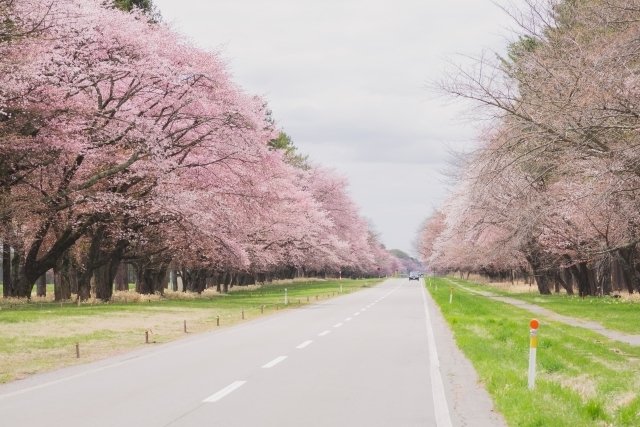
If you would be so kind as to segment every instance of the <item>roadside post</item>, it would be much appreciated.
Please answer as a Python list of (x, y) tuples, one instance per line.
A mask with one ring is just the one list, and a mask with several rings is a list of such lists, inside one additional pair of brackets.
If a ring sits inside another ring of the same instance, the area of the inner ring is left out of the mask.
[(286, 287), (285, 289), (284, 304), (287, 305), (288, 305), (288, 292)]
[(453, 292), (453, 287), (450, 287), (450, 293), (449, 300), (449, 304), (452, 304)]
[(536, 367), (536, 353), (538, 341), (537, 332), (539, 325), (539, 321), (536, 319), (532, 319), (530, 322), (530, 348), (529, 359), (528, 382), (528, 386), (529, 390), (533, 390), (535, 385)]

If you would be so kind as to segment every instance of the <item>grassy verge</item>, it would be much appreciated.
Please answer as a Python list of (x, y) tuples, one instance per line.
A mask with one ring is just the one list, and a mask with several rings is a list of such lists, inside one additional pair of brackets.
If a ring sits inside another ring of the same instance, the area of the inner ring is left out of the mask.
[[(379, 280), (344, 280), (340, 281), (316, 281), (275, 284), (250, 289), (236, 290), (225, 295), (205, 292), (202, 296), (168, 292), (166, 299), (155, 296), (146, 296), (125, 292), (116, 294), (114, 302), (100, 303), (93, 301), (79, 305), (69, 302), (63, 304), (35, 298), (30, 302), (3, 299), (0, 303), (0, 383), (16, 380), (32, 374), (70, 365), (99, 359), (120, 353), (145, 344), (145, 331), (149, 332), (150, 343), (163, 343), (183, 337), (185, 320), (189, 332), (200, 332), (218, 328), (218, 317), (221, 327), (251, 319), (285, 309), (297, 307), (339, 295), (340, 287), (346, 293), (376, 284)], [(81, 357), (76, 359), (75, 343), (79, 343)], [(288, 305), (285, 306), (285, 289), (287, 289)]]
[(494, 400), (496, 407), (504, 416), (510, 426), (573, 426), (637, 426), (640, 418), (640, 348), (609, 340), (586, 330), (540, 319), (538, 355), (536, 388), (532, 392), (527, 389), (527, 372), (529, 345), (528, 326), (531, 314), (525, 310), (466, 292), (458, 288), (454, 293), (453, 304), (449, 304), (449, 282), (444, 279), (433, 279), (429, 291), (440, 307), (455, 336), (458, 345), (473, 364)]
[(536, 293), (510, 292), (504, 288), (498, 288), (494, 286), (484, 285), (458, 279), (450, 279), (455, 282), (474, 289), (489, 291), (494, 293), (519, 299), (524, 301), (543, 306), (548, 309), (564, 315), (598, 322), (607, 328), (631, 334), (640, 334), (640, 299), (634, 299), (614, 298), (609, 296), (601, 297), (586, 297), (572, 296), (564, 294), (542, 295)]

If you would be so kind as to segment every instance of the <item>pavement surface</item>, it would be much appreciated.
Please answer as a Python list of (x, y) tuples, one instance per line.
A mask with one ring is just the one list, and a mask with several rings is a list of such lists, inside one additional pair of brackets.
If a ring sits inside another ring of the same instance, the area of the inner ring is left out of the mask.
[(438, 310), (420, 282), (392, 278), (378, 286), (313, 305), (287, 311), (219, 331), (197, 335), (169, 344), (155, 345), (118, 357), (35, 376), (0, 387), (0, 426), (12, 426), (217, 426), (505, 426), (500, 415), (492, 411), (492, 404), (471, 366), (458, 349)]
[(573, 326), (588, 329), (610, 339), (636, 346), (640, 346), (640, 335), (627, 334), (619, 331), (608, 329), (598, 322), (585, 320), (563, 315), (535, 304), (530, 303), (514, 298), (502, 296), (491, 292), (478, 290), (469, 288), (457, 282), (447, 279), (451, 283), (469, 292), (509, 304), (513, 305), (539, 315), (545, 316), (546, 318)]

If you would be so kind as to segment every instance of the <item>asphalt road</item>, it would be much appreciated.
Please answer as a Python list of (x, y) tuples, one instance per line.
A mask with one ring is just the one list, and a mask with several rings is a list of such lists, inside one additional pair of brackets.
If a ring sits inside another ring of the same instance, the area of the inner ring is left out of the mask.
[(503, 424), (491, 410), (491, 404), (450, 339), (437, 311), (418, 282), (395, 278), (379, 286), (314, 305), (288, 311), (216, 332), (197, 335), (174, 343), (151, 347), (120, 357), (37, 376), (0, 387), (0, 425), (5, 426), (279, 426), (430, 426), (445, 427), (453, 425), (499, 426)]

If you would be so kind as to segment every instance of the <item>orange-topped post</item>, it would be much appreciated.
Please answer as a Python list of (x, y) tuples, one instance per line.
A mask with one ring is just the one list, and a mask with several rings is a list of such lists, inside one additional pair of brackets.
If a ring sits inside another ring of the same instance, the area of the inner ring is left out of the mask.
[(529, 324), (530, 328), (530, 348), (529, 359), (528, 382), (528, 387), (531, 391), (535, 387), (536, 364), (536, 355), (538, 342), (537, 331), (539, 327), (539, 321), (536, 319), (531, 319)]

